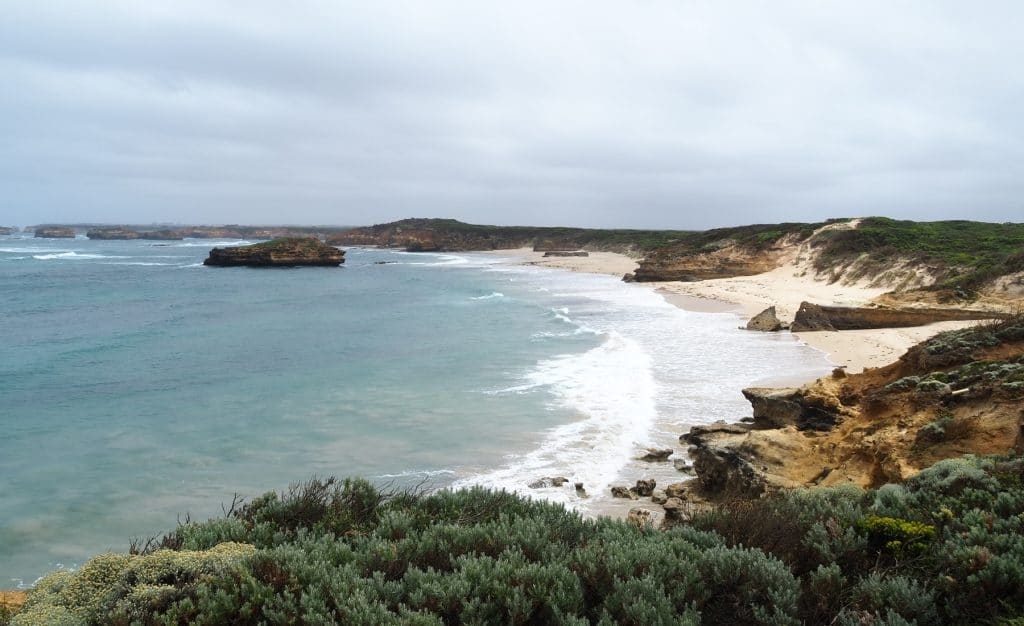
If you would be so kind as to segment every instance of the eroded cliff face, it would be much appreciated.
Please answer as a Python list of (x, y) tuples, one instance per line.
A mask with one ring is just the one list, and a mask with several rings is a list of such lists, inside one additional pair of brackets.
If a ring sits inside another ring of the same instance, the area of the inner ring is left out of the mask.
[(940, 460), (967, 454), (1001, 454), (1024, 448), (1024, 315), (1000, 322), (941, 334), (916, 346), (891, 365), (850, 376), (841, 370), (798, 389), (750, 389), (743, 391), (753, 406), (753, 418), (742, 424), (720, 424), (692, 429), (680, 439), (688, 445), (697, 475), (693, 489), (702, 496), (713, 500), (738, 497), (757, 497), (780, 488), (847, 483), (868, 487), (904, 480)]
[(203, 264), (209, 266), (287, 267), (300, 266), (338, 266), (344, 262), (344, 252), (313, 238), (282, 238), (259, 244), (226, 248), (213, 248)]
[(724, 240), (701, 250), (684, 250), (677, 246), (655, 251), (643, 259), (635, 273), (635, 281), (640, 282), (679, 281), (689, 282), (710, 279), (761, 274), (777, 268), (789, 258), (791, 241), (784, 239), (765, 249), (753, 249), (742, 246), (731, 240)]

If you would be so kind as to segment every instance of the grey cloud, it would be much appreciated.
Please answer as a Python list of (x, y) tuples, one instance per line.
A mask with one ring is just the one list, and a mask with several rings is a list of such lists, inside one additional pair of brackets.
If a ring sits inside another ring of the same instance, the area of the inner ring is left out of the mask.
[(1021, 219), (1023, 124), (1017, 110), (1024, 94), (1024, 44), (1013, 27), (1024, 15), (1017, 3), (868, 2), (843, 4), (809, 2), (562, 2), (556, 3), (352, 2), (241, 3), (179, 2), (8, 2), (0, 28), (0, 133), (6, 138), (0, 150), (0, 223), (85, 220), (124, 221), (370, 223), (410, 216), (450, 216), (475, 222), (690, 228), (759, 221), (808, 220), (840, 215), (882, 214), (919, 219)]

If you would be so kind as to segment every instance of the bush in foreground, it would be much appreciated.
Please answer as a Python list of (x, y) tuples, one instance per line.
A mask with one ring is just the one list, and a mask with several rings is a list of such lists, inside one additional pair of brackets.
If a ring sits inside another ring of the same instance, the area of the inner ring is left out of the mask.
[(77, 572), (53, 574), (42, 581), (11, 624), (547, 624), (897, 624), (992, 623), (1024, 615), (1024, 463), (1019, 459), (966, 459), (939, 463), (907, 483), (865, 492), (854, 488), (807, 490), (717, 509), (666, 531), (638, 529), (613, 520), (585, 520), (559, 506), (479, 489), (428, 495), (384, 494), (363, 480), (315, 480), (282, 494), (266, 494), (214, 521), (185, 524), (140, 553), (98, 556)]

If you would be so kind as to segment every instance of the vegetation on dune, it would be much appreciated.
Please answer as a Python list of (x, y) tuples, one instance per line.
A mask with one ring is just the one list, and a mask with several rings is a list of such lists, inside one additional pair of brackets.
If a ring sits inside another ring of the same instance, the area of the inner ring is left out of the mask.
[(385, 224), (380, 224), (355, 230), (374, 233), (388, 232), (398, 229), (409, 231), (430, 231), (444, 237), (469, 238), (476, 240), (493, 240), (540, 243), (551, 242), (579, 247), (587, 246), (622, 249), (630, 248), (642, 252), (654, 250), (691, 235), (696, 231), (620, 229), (596, 229), (560, 227), (504, 226), (471, 224), (452, 219), (424, 218), (412, 218)]
[(167, 536), (129, 554), (99, 556), (76, 572), (59, 572), (44, 579), (10, 624), (218, 624), (222, 623), (393, 624), (922, 624), (995, 622), (1024, 616), (1024, 462), (1019, 458), (966, 458), (937, 464), (906, 483), (866, 492), (852, 487), (794, 491), (765, 499), (724, 506), (662, 532), (610, 520), (585, 520), (559, 506), (480, 489), (433, 494), (383, 493), (363, 480), (315, 480), (282, 494), (269, 493), (242, 506), (232, 506), (223, 519), (183, 524)]
[(936, 270), (940, 277), (937, 288), (958, 289), (967, 294), (974, 292), (993, 278), (1010, 273), (1024, 271), (1024, 224), (963, 221), (916, 222), (877, 217), (862, 219), (857, 229), (825, 231), (817, 237), (815, 243), (820, 252), (815, 262), (818, 271), (827, 271), (839, 265), (848, 264), (868, 254), (870, 263), (881, 271), (887, 264), (904, 259)]

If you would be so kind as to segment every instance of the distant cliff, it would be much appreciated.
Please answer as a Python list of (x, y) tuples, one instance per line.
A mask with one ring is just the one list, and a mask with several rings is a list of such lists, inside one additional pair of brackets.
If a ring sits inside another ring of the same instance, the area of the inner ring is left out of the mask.
[(584, 249), (610, 251), (639, 256), (665, 245), (684, 235), (687, 231), (612, 230), (552, 227), (505, 226), (475, 225), (449, 219), (413, 218), (390, 223), (351, 229), (329, 236), (326, 241), (335, 245), (362, 245), (401, 248), (411, 251), (484, 251), (522, 248), (526, 247), (541, 250), (575, 250)]
[(89, 239), (108, 240), (133, 240), (137, 239), (148, 240), (179, 240), (183, 239), (183, 234), (179, 231), (172, 230), (140, 231), (120, 227), (116, 228), (107, 228), (91, 229), (87, 231), (86, 235)]

